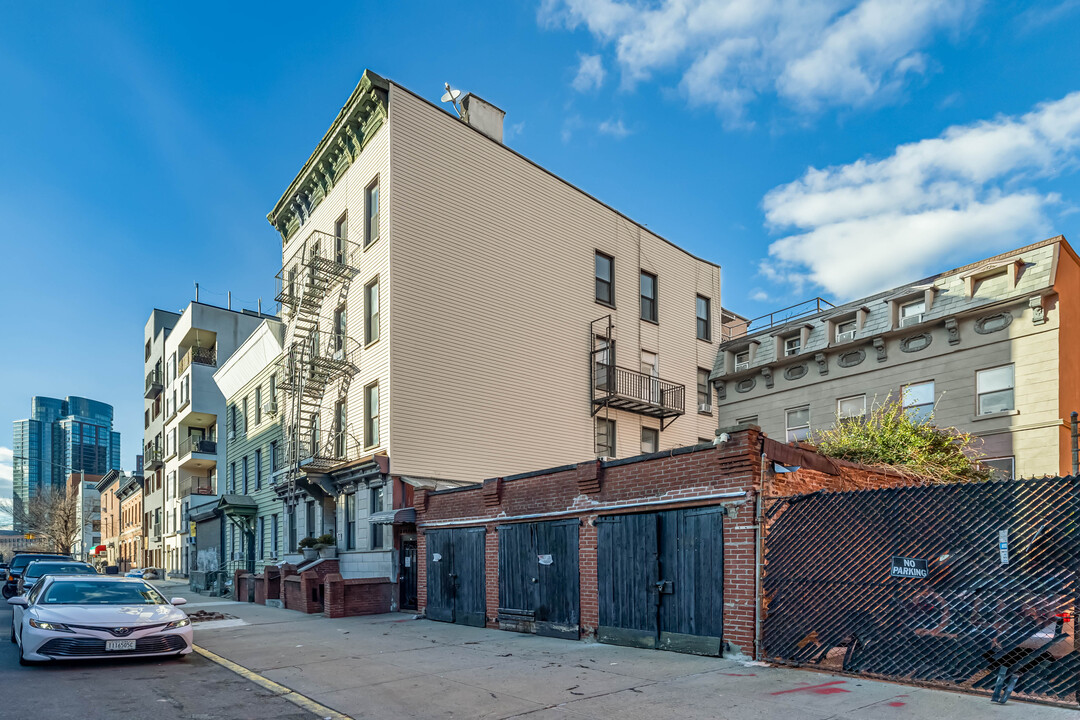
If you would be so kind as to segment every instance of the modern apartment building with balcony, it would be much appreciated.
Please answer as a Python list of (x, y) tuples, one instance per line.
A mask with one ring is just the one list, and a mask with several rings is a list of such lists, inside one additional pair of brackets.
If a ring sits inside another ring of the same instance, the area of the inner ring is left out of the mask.
[(229, 573), (237, 566), (259, 572), (267, 564), (281, 560), (285, 552), (293, 552), (297, 547), (283, 548), (284, 505), (274, 490), (274, 476), (284, 471), (284, 449), (281, 416), (279, 412), (277, 382), (284, 336), (284, 324), (268, 319), (214, 372), (214, 379), (226, 400), (226, 453), (228, 460), (219, 481), (224, 483), (218, 509), (224, 520), (224, 545), (218, 558), (203, 558), (202, 572), (212, 571), (215, 562)]
[(723, 334), (719, 266), (697, 258), (504, 145), (502, 111), (473, 94), (462, 98), (461, 117), (368, 70), (314, 151), (267, 218), (283, 238), (278, 298), (286, 328), (278, 379), (289, 470), (277, 484), (290, 536), (335, 532), (343, 574), (397, 578), (414, 537), (407, 522), (414, 484), (476, 481), (598, 457), (625, 457), (713, 440), (716, 425), (707, 381)]
[[(219, 442), (219, 424), (225, 415), (225, 399), (212, 379), (218, 364), (232, 354), (269, 315), (247, 310), (237, 311), (192, 301), (179, 316), (164, 339), (161, 391), (163, 420), (161, 454), (162, 490), (146, 497), (144, 510), (160, 518), (162, 561), (160, 565), (169, 574), (185, 576), (190, 566), (189, 535), (186, 519), (192, 496), (213, 496), (218, 494), (217, 472), (226, 459), (225, 445)], [(150, 466), (144, 458), (145, 468)]]
[(745, 322), (741, 336), (721, 344), (712, 378), (717, 390), (717, 415), (720, 427), (753, 422), (773, 438), (802, 443), (817, 429), (864, 416), (875, 402), (900, 401), (908, 413), (921, 418), (932, 414), (935, 425), (959, 428), (980, 438), (985, 463), (1001, 477), (1071, 474), (1069, 416), (1080, 407), (1080, 379), (1076, 349), (1080, 344), (1080, 260), (1062, 236), (1058, 236), (836, 307), (819, 299)]
[(136, 564), (141, 567), (162, 568), (164, 563), (162, 524), (164, 481), (164, 442), (165, 399), (164, 392), (165, 364), (165, 340), (180, 318), (178, 313), (155, 309), (151, 313), (144, 327), (144, 357), (145, 391), (143, 455), (143, 492), (146, 501), (143, 510), (142, 524), (145, 529), (142, 551)]

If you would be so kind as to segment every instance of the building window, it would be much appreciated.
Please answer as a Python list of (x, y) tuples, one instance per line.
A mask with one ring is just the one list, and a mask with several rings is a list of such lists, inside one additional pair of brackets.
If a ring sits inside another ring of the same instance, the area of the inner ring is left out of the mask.
[(347, 321), (346, 306), (342, 305), (335, 310), (333, 320), (333, 333), (331, 341), (334, 359), (339, 361), (344, 359), (345, 343), (345, 339), (347, 332)]
[[(369, 514), (373, 515), (384, 510), (385, 503), (384, 486), (370, 488), (370, 503)], [(381, 549), (384, 545), (383, 539), (384, 533), (384, 525), (377, 523), (371, 523), (370, 531), (371, 537), (371, 549)]]
[(365, 447), (373, 447), (379, 445), (380, 440), (379, 419), (379, 387), (377, 382), (365, 387), (364, 395), (365, 416), (364, 425), (364, 429)]
[(356, 498), (355, 493), (345, 494), (345, 498), (344, 509), (346, 534), (345, 532), (346, 550), (352, 550), (356, 549), (356, 538), (355, 534), (356, 522)]
[(379, 279), (375, 278), (364, 287), (365, 322), (364, 330), (365, 336), (365, 344), (369, 345), (379, 340), (380, 334)]
[(595, 297), (596, 301), (610, 306), (614, 306), (613, 286), (613, 258), (600, 252), (595, 252)]
[(933, 416), (935, 394), (933, 380), (921, 383), (912, 384), (902, 387), (902, 405), (905, 412), (913, 421), (920, 423), (928, 421)]
[(367, 224), (365, 230), (365, 248), (378, 240), (380, 235), (379, 218), (379, 188), (378, 179), (366, 189), (366, 216)]
[(228, 410), (229, 414), (229, 419), (228, 423), (229, 427), (230, 438), (237, 436), (237, 408), (235, 404), (229, 406)]
[(711, 303), (709, 298), (698, 295), (696, 299), (696, 312), (697, 338), (701, 340), (711, 341)]
[(658, 322), (657, 299), (657, 276), (641, 270), (640, 277), (640, 311), (641, 319), (655, 323)]
[(228, 492), (231, 494), (235, 494), (236, 482), (236, 466), (235, 462), (229, 464)]
[(1015, 409), (1014, 394), (1014, 364), (1001, 366), (976, 372), (977, 382), (977, 402), (979, 415), (1010, 411)]
[(835, 338), (836, 342), (846, 342), (854, 339), (857, 328), (857, 322), (854, 320), (841, 322), (836, 325), (836, 334)]
[(305, 508), (306, 534), (307, 537), (316, 537), (315, 514), (315, 505), (314, 501), (308, 501)]
[(255, 388), (254, 424), (257, 426), (261, 423), (262, 419), (261, 392), (261, 386)]
[(865, 394), (838, 399), (837, 403), (837, 416), (838, 420), (843, 420), (853, 418), (860, 418), (864, 416), (866, 411), (866, 396)]
[(261, 449), (255, 449), (255, 490), (260, 490), (262, 483), (262, 453)]
[(151, 340), (147, 340), (145, 346), (145, 360), (148, 361), (151, 355)]
[(902, 304), (899, 309), (900, 323), (900, 327), (904, 327), (922, 322), (922, 319), (926, 309), (925, 300), (920, 299)]
[(271, 471), (273, 472), (281, 469), (281, 464), (280, 447), (278, 441), (276, 440), (270, 442), (270, 449)]
[(248, 481), (249, 477), (248, 472), (248, 456), (245, 455), (242, 459), (242, 494), (247, 495), (249, 490), (249, 486)]
[(348, 218), (346, 211), (335, 223), (335, 260), (337, 264), (345, 264), (348, 233)]
[(287, 510), (288, 538), (287, 552), (296, 552), (299, 550), (298, 545), (298, 534), (296, 504), (288, 506)]
[(272, 557), (277, 558), (279, 555), (279, 513), (274, 513), (271, 517), (271, 553)]
[(793, 356), (798, 354), (801, 350), (801, 337), (797, 335), (796, 336), (785, 338), (783, 342), (784, 356)]
[(786, 438), (787, 442), (800, 441), (806, 440), (810, 432), (810, 415), (809, 406), (803, 406), (798, 408), (794, 408), (786, 410)]
[(749, 350), (735, 353), (735, 371), (737, 372), (749, 369), (750, 363), (750, 353)]
[(238, 433), (246, 434), (248, 427), (248, 397), (245, 396), (242, 400), (241, 409), (242, 430)]
[(758, 416), (749, 416), (735, 420), (737, 425), (747, 424), (758, 425)]
[(260, 559), (266, 557), (265, 535), (265, 516), (259, 516), (257, 519), (258, 547), (258, 556)]
[(597, 418), (596, 423), (596, 440), (595, 445), (596, 455), (600, 457), (616, 457), (616, 426), (615, 421), (602, 418)]
[(641, 427), (641, 453), (654, 453), (658, 451), (659, 447), (659, 431), (654, 428)]
[(346, 406), (346, 401), (342, 400), (336, 404), (335, 411), (335, 423), (334, 452), (336, 458), (344, 458), (346, 453)]
[(597, 337), (594, 355), (594, 389), (605, 392), (613, 392), (615, 379), (614, 368), (614, 340), (610, 343), (604, 337)]
[(708, 369), (698, 368), (697, 373), (697, 390), (698, 410), (702, 413), (711, 413), (712, 408), (711, 403), (710, 383), (709, 380), (710, 372)]
[(1015, 475), (1015, 462), (1014, 457), (987, 458), (980, 461), (991, 471), (991, 478), (995, 480), (1012, 480)]
[(276, 373), (270, 375), (269, 384), (269, 398), (270, 402), (274, 404), (275, 412), (276, 410), (276, 402), (277, 398), (276, 393)]

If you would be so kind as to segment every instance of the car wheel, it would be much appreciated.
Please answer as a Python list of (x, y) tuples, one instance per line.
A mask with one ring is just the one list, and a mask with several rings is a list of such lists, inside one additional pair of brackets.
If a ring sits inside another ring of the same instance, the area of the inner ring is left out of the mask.
[(5, 584), (0, 592), (4, 599), (9, 599), (15, 595), (15, 589), (10, 586)]

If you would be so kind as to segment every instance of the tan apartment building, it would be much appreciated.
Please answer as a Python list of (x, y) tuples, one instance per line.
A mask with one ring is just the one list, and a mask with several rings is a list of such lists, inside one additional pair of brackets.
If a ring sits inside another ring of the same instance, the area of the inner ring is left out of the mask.
[(144, 478), (138, 475), (128, 475), (119, 482), (115, 493), (120, 503), (120, 533), (118, 539), (118, 550), (117, 563), (122, 573), (131, 569), (144, 566), (143, 546), (145, 534), (143, 506), (143, 496)]
[(625, 457), (713, 440), (715, 427), (708, 382), (721, 336), (720, 268), (680, 248), (520, 155), (502, 142), (503, 111), (473, 95), (462, 98), (460, 117), (369, 71), (267, 218), (283, 237), (279, 295), (286, 332), (279, 390), (291, 467), (278, 487), (302, 538), (310, 525), (356, 540), (358, 556), (341, 559), (345, 574), (395, 576), (397, 536), (384, 526), (402, 521), (413, 483), (476, 481), (599, 456)]
[(712, 378), (716, 387), (719, 424), (758, 423), (771, 438), (800, 441), (842, 419), (863, 416), (875, 402), (900, 399), (907, 412), (921, 418), (933, 413), (934, 424), (959, 428), (980, 438), (985, 462), (1004, 478), (1071, 473), (1069, 413), (1080, 408), (1076, 351), (1080, 344), (1080, 260), (1064, 238), (1059, 236), (836, 307), (817, 300), (746, 322), (745, 335), (721, 344)]

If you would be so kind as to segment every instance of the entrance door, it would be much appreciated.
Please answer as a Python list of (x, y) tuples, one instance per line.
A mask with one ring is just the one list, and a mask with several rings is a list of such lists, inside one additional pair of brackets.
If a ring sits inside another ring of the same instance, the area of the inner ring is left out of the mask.
[(485, 561), (485, 528), (475, 528), (459, 528), (428, 531), (427, 536), (427, 599), (426, 614), (429, 619), (481, 627), (486, 625)]
[(713, 507), (631, 515), (600, 517), (596, 522), (598, 530), (599, 640), (615, 644), (664, 649), (707, 655), (720, 655), (722, 648), (722, 597), (723, 581), (722, 508)]
[(400, 570), (400, 595), (399, 602), (402, 609), (417, 610), (417, 542), (413, 540), (403, 540), (401, 553), (402, 563)]
[(499, 621), (502, 628), (536, 633), (542, 635), (572, 639), (578, 639), (580, 622), (579, 603), (580, 594), (578, 549), (579, 519), (506, 525), (499, 527)]

